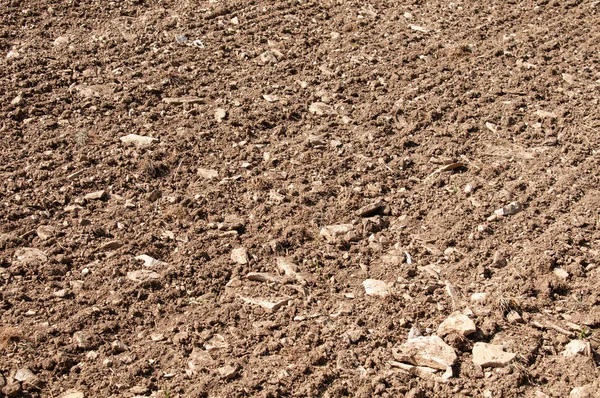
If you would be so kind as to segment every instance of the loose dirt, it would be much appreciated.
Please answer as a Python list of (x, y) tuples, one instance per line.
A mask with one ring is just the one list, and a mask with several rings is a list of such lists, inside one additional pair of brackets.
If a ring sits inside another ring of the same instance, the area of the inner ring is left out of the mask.
[[(386, 397), (566, 397), (572, 392), (599, 396), (600, 258), (600, 35), (599, 1), (290, 1), (60, 1), (3, 0), (0, 13), (0, 396), (83, 397), (381, 396)], [(451, 370), (420, 368), (418, 358), (398, 351), (416, 342), (449, 345)], [(453, 318), (469, 325), (461, 332), (452, 332)], [(499, 349), (496, 359), (472, 349)]]

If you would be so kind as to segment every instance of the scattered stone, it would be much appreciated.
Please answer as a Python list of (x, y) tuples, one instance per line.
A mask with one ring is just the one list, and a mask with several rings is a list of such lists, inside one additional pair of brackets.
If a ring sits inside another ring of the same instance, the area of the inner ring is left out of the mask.
[(163, 341), (165, 338), (164, 334), (160, 333), (154, 333), (150, 335), (150, 339), (155, 342)]
[(557, 267), (558, 268), (554, 268), (552, 272), (558, 277), (564, 280), (568, 279), (569, 277), (569, 273), (565, 270), (563, 268)]
[(557, 117), (556, 113), (542, 110), (537, 110), (535, 113), (535, 115), (542, 119), (549, 118), (553, 118), (551, 119), (557, 118)]
[(271, 312), (274, 312), (285, 305), (287, 305), (291, 298), (287, 298), (279, 299), (274, 302), (268, 301), (258, 298), (245, 297), (240, 295), (239, 298), (247, 303), (260, 306)]
[(113, 352), (117, 354), (120, 353), (124, 352), (128, 349), (126, 345), (122, 342), (120, 340), (116, 340), (111, 343), (111, 348)]
[(218, 171), (210, 169), (199, 168), (197, 172), (197, 175), (203, 178), (208, 180), (217, 179), (218, 177)]
[(247, 279), (252, 281), (263, 282), (278, 283), (282, 283), (282, 281), (279, 277), (266, 273), (251, 272), (246, 275)]
[(476, 332), (476, 327), (474, 322), (467, 316), (462, 313), (458, 312), (454, 312), (445, 320), (438, 326), (437, 334), (442, 337), (452, 333), (456, 333), (463, 336), (467, 336)]
[(147, 387), (139, 385), (132, 387), (129, 390), (130, 393), (138, 395), (146, 395), (149, 391), (149, 389)]
[(323, 227), (320, 231), (319, 235), (323, 237), (330, 243), (334, 243), (340, 240), (350, 240), (351, 235), (356, 230), (352, 224), (340, 224), (338, 225), (332, 225)]
[(68, 44), (70, 40), (68, 36), (58, 36), (53, 42), (53, 46), (56, 47), (60, 47), (64, 46)]
[(419, 26), (415, 25), (411, 25), (410, 28), (410, 29), (418, 32), (427, 33), (429, 30), (426, 28)]
[(103, 200), (107, 194), (105, 190), (100, 190), (98, 191), (92, 192), (85, 195), (84, 198), (84, 199), (89, 200)]
[(488, 128), (491, 132), (496, 133), (497, 131), (497, 127), (494, 123), (488, 122), (485, 123), (486, 128)]
[(271, 103), (276, 102), (280, 99), (279, 98), (277, 95), (272, 95), (267, 94), (263, 95), (263, 97), (266, 101)]
[(563, 356), (568, 357), (579, 355), (579, 354), (587, 356), (591, 356), (591, 346), (589, 342), (584, 340), (573, 340), (565, 346), (565, 350), (561, 353)]
[(562, 73), (562, 77), (564, 81), (571, 85), (575, 83), (575, 79), (574, 75), (566, 73)]
[(35, 374), (28, 368), (21, 368), (16, 371), (14, 376), (13, 378), (17, 381), (22, 382), (29, 383), (36, 378)]
[(487, 293), (473, 293), (471, 297), (471, 302), (473, 303), (482, 305), (486, 303), (487, 299)]
[(457, 360), (457, 356), (453, 348), (447, 344), (438, 336), (419, 337), (408, 340), (397, 349), (393, 350), (393, 355), (395, 359), (401, 362), (438, 369), (445, 370), (455, 364)]
[(228, 365), (222, 367), (218, 368), (218, 372), (219, 374), (223, 379), (230, 380), (238, 376), (238, 371), (236, 367)]
[(109, 251), (116, 250), (123, 246), (124, 245), (120, 242), (115, 240), (116, 241), (110, 241), (102, 245), (100, 248), (101, 251)]
[(230, 23), (234, 25), (238, 25), (239, 24), (239, 20), (237, 16), (235, 17), (233, 17), (230, 21)]
[(15, 251), (14, 256), (18, 264), (25, 266), (38, 266), (42, 265), (48, 261), (48, 258), (44, 252), (38, 249), (34, 248), (20, 248)]
[(373, 279), (368, 279), (362, 282), (364, 287), (366, 295), (384, 297), (388, 296), (390, 293), (390, 285), (384, 281)]
[(492, 267), (499, 268), (503, 268), (507, 265), (507, 261), (502, 252), (498, 251), (497, 250), (494, 254), (492, 262)]
[(366, 205), (359, 209), (356, 213), (359, 217), (370, 217), (376, 214), (381, 210), (383, 206), (382, 202), (378, 202), (380, 201), (374, 203)]
[(204, 348), (208, 351), (212, 351), (217, 349), (221, 349), (229, 347), (229, 345), (225, 340), (223, 336), (219, 334), (215, 334), (213, 337), (204, 344)]
[(276, 264), (279, 270), (283, 272), (285, 276), (297, 277), (297, 265), (290, 260), (284, 257), (277, 257), (276, 260)]
[(407, 374), (419, 377), (423, 379), (432, 381), (443, 382), (443, 380), (438, 376), (439, 370), (428, 367), (420, 366), (416, 366), (400, 362), (394, 361), (389, 361), (389, 364), (392, 366), (400, 369)]
[(502, 346), (479, 342), (474, 344), (472, 354), (473, 352), (473, 362), (482, 367), (502, 367), (508, 365), (516, 356), (517, 354), (505, 352)]
[(233, 215), (229, 215), (225, 217), (224, 221), (218, 224), (217, 227), (218, 230), (230, 231), (235, 230), (242, 230), (245, 226), (246, 222), (244, 218), (239, 216)]
[(597, 398), (598, 395), (593, 395), (598, 392), (597, 391), (593, 384), (589, 384), (582, 386), (573, 388), (570, 393), (569, 398)]
[(226, 110), (222, 108), (217, 108), (214, 113), (214, 117), (217, 122), (220, 123), (224, 120), (226, 119), (228, 114)]
[(279, 60), (283, 59), (283, 54), (279, 51), (275, 49), (271, 49), (261, 53), (259, 57), (261, 62), (264, 64), (274, 64), (278, 62)]
[(147, 267), (156, 267), (168, 265), (168, 264), (162, 261), (153, 258), (145, 254), (143, 254), (135, 257), (136, 260), (140, 260), (144, 262), (144, 266)]
[(69, 290), (67, 289), (61, 289), (55, 292), (54, 291), (54, 296), (60, 298), (64, 298), (68, 296), (69, 292)]
[(152, 146), (155, 143), (159, 141), (158, 139), (146, 136), (142, 136), (135, 134), (130, 134), (120, 138), (120, 141), (125, 144), (132, 144), (139, 148), (144, 148)]
[(337, 114), (333, 107), (325, 103), (321, 102), (314, 102), (316, 103), (312, 103), (309, 107), (309, 112), (318, 116), (329, 115), (333, 115)]
[(64, 211), (67, 212), (76, 212), (84, 209), (83, 208), (83, 207), (79, 205), (75, 204), (71, 205), (68, 205), (64, 207)]
[(85, 349), (89, 347), (89, 338), (87, 334), (83, 331), (78, 331), (73, 334), (72, 339), (75, 344), (77, 347)]
[(85, 394), (83, 392), (75, 390), (68, 390), (59, 396), (58, 398), (85, 398)]
[(22, 105), (24, 101), (23, 100), (22, 94), (18, 94), (12, 101), (11, 99), (11, 105), (16, 106)]
[(42, 240), (47, 240), (51, 238), (55, 235), (55, 228), (51, 226), (47, 225), (40, 225), (36, 230), (37, 236)]
[(353, 329), (355, 330), (350, 330), (346, 332), (346, 336), (348, 337), (349, 341), (353, 343), (357, 343), (363, 336), (365, 332), (361, 329)]
[(190, 355), (187, 363), (188, 367), (187, 373), (192, 375), (199, 371), (203, 369), (208, 369), (215, 365), (215, 361), (212, 357), (208, 351), (195, 347)]
[(507, 319), (509, 323), (515, 324), (518, 323), (523, 323), (523, 320), (520, 314), (514, 310), (511, 310), (506, 316)]
[(495, 210), (494, 213), (497, 217), (508, 216), (516, 214), (522, 211), (522, 204), (519, 202), (513, 202), (500, 209)]
[(235, 262), (237, 264), (243, 265), (248, 264), (249, 260), (247, 252), (245, 248), (244, 247), (240, 247), (240, 248), (233, 249), (231, 253), (231, 260)]
[(143, 270), (139, 270), (131, 271), (127, 272), (127, 278), (132, 281), (137, 282), (146, 282), (151, 280), (155, 280), (160, 278), (159, 274), (155, 272), (150, 270), (142, 269)]

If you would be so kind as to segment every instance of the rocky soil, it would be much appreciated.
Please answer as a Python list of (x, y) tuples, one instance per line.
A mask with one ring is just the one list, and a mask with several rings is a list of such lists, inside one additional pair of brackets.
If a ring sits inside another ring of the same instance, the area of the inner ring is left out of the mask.
[(600, 321), (600, 1), (447, 1), (242, 0), (179, 1), (2, 0), (0, 10), (0, 397), (282, 397), (599, 397)]

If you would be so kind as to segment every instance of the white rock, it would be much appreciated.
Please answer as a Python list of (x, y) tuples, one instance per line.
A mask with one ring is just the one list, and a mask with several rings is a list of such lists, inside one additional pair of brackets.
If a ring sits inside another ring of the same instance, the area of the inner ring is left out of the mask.
[(195, 347), (189, 357), (187, 364), (188, 366), (189, 372), (193, 374), (203, 369), (209, 369), (215, 365), (215, 361), (212, 357), (209, 352), (200, 348)]
[(355, 230), (353, 224), (340, 224), (338, 225), (332, 225), (323, 227), (320, 231), (319, 235), (325, 238), (329, 243), (333, 243), (337, 241), (341, 238), (345, 237)]
[(75, 390), (68, 390), (59, 396), (58, 398), (85, 398), (85, 394), (83, 392)]
[(309, 107), (309, 112), (316, 115), (320, 116), (327, 115), (332, 115), (336, 114), (336, 112), (333, 107), (325, 103), (321, 102), (314, 102), (316, 103), (312, 103)]
[(153, 258), (145, 254), (143, 254), (135, 257), (135, 259), (143, 261), (145, 267), (148, 267), (163, 266), (168, 264), (164, 262)]
[(589, 342), (584, 340), (573, 340), (565, 346), (565, 350), (561, 354), (566, 357), (576, 356), (576, 355), (580, 354), (589, 356), (591, 353), (591, 347)]
[(42, 240), (47, 240), (54, 236), (55, 232), (55, 228), (51, 226), (47, 225), (40, 225), (36, 230), (37, 236)]
[(156, 272), (144, 269), (140, 270), (139, 270), (127, 272), (127, 278), (135, 282), (144, 282), (152, 280), (159, 279), (160, 275)]
[(471, 301), (472, 303), (481, 304), (485, 304), (487, 298), (487, 294), (485, 293), (473, 293), (471, 297)]
[(474, 322), (467, 316), (462, 313), (458, 312), (454, 312), (445, 320), (439, 325), (437, 333), (440, 336), (445, 336), (451, 333), (455, 333), (459, 334), (463, 336), (467, 336), (476, 332), (476, 327)]
[(31, 381), (31, 380), (36, 378), (35, 374), (28, 368), (20, 368), (15, 372), (14, 379), (17, 381), (22, 382), (26, 382)]
[(495, 210), (494, 214), (497, 216), (507, 216), (516, 214), (521, 211), (522, 211), (522, 204), (519, 202), (512, 202), (500, 209)]
[(107, 191), (101, 190), (98, 191), (92, 192), (85, 195), (84, 198), (84, 199), (89, 200), (102, 200), (105, 196)]
[(543, 119), (546, 118), (555, 118), (557, 117), (556, 113), (542, 110), (537, 110), (535, 113), (535, 115)]
[(363, 281), (363, 285), (365, 290), (365, 295), (385, 297), (390, 294), (390, 285), (384, 281), (373, 279), (368, 279)]
[(227, 117), (227, 112), (225, 109), (221, 108), (217, 108), (216, 110), (215, 108), (214, 116), (215, 120), (220, 123), (221, 122)]
[(148, 147), (159, 141), (158, 139), (146, 136), (142, 136), (135, 134), (130, 134), (120, 138), (120, 141), (125, 144), (132, 144), (139, 148), (143, 148)]
[(247, 297), (239, 295), (238, 297), (245, 302), (250, 304), (257, 305), (271, 312), (275, 312), (276, 311), (285, 305), (287, 305), (291, 298), (282, 298), (275, 301), (271, 301), (265, 300), (261, 298), (257, 298)]
[(205, 179), (209, 180), (218, 178), (218, 171), (210, 169), (199, 168), (197, 172), (198, 176), (199, 176)]
[(34, 248), (20, 248), (16, 250), (14, 255), (17, 263), (22, 265), (29, 266), (39, 266), (47, 262), (48, 258), (44, 252), (38, 249)]
[(594, 386), (593, 384), (589, 384), (582, 386), (573, 388), (570, 393), (569, 398), (596, 398), (599, 396), (593, 394), (598, 392), (597, 391)]
[(248, 264), (249, 260), (247, 252), (245, 248), (244, 247), (240, 247), (233, 250), (232, 249), (231, 256), (231, 260), (240, 265)]
[(393, 350), (393, 354), (395, 359), (401, 362), (410, 363), (415, 365), (429, 367), (446, 371), (448, 367), (453, 366), (457, 360), (457, 356), (453, 348), (447, 344), (438, 336), (419, 337), (409, 340), (400, 346), (397, 350)]
[(472, 354), (473, 352), (473, 362), (482, 367), (502, 367), (508, 365), (516, 356), (517, 354), (505, 352), (502, 346), (479, 342), (474, 344)]
[(68, 36), (59, 36), (53, 41), (53, 45), (56, 47), (60, 47), (68, 44), (70, 40)]
[(565, 280), (569, 277), (569, 273), (565, 270), (559, 267), (555, 268), (554, 268), (552, 272), (558, 277)]

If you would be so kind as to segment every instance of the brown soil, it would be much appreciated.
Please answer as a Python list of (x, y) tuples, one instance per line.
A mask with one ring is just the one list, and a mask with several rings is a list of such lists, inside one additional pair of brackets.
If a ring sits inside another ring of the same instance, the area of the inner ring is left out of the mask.
[[(0, 396), (56, 397), (71, 389), (88, 397), (373, 396), (401, 397), (565, 397), (576, 387), (597, 383), (600, 316), (600, 68), (599, 1), (415, 1), (411, 4), (388, 0), (363, 1), (93, 1), (3, 0), (0, 4)], [(445, 337), (459, 357), (448, 382), (411, 375), (392, 365), (394, 349), (402, 344), (417, 321), (428, 335), (455, 310), (470, 314), (478, 330), (467, 338)], [(498, 343), (518, 356), (509, 365), (491, 370), (472, 363), (474, 342)], [(364, 279), (385, 280), (392, 291), (387, 297), (365, 296)], [(353, 224), (351, 233), (328, 242), (319, 232), (324, 225)], [(561, 352), (573, 338), (590, 342), (591, 351), (566, 358)], [(132, 133), (159, 139), (144, 146), (122, 143), (120, 138)], [(517, 201), (523, 207), (516, 214), (493, 217), (494, 211)], [(15, 380), (15, 371), (26, 368), (34, 375), (25, 381)], [(282, 259), (297, 266), (297, 274), (279, 270)], [(147, 267), (136, 256), (145, 254), (162, 262)], [(356, 211), (379, 201), (381, 205), (360, 216)], [(472, 302), (473, 293), (487, 293), (486, 301)], [(269, 311), (260, 299), (277, 305)]]

